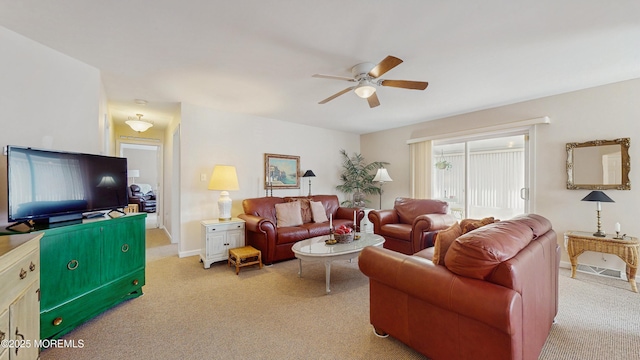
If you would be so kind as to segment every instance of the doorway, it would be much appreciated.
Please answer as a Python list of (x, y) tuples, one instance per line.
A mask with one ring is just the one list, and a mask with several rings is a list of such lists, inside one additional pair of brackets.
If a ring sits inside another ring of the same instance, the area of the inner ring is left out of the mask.
[(146, 228), (151, 229), (160, 227), (162, 223), (161, 211), (162, 203), (161, 198), (163, 193), (161, 186), (162, 156), (161, 146), (152, 144), (128, 143), (120, 142), (120, 157), (127, 158), (128, 176), (128, 186), (135, 184), (139, 186), (142, 193), (147, 194), (152, 193), (156, 200), (156, 207), (152, 210), (147, 210)]

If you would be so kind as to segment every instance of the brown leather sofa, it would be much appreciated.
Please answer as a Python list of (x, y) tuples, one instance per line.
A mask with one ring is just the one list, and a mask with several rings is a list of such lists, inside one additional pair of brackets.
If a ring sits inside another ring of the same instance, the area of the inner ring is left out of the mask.
[(245, 199), (242, 203), (244, 213), (237, 216), (245, 221), (246, 245), (250, 245), (261, 251), (264, 264), (270, 264), (274, 262), (296, 258), (291, 248), (298, 241), (310, 238), (329, 234), (329, 222), (318, 223), (310, 222), (298, 226), (284, 227), (277, 227), (275, 205), (296, 199), (308, 199), (312, 201), (321, 201), (326, 211), (327, 217), (331, 214), (334, 229), (344, 224), (353, 226), (354, 220), (354, 210), (356, 214), (356, 221), (359, 225), (364, 216), (364, 210), (357, 208), (341, 207), (337, 195), (315, 195), (306, 197), (266, 197)]
[(548, 220), (539, 215), (529, 214), (490, 224), (457, 237), (446, 252), (444, 265), (436, 265), (431, 261), (435, 249), (429, 248), (410, 256), (375, 247), (365, 247), (359, 258), (360, 270), (370, 278), (370, 321), (377, 333), (390, 335), (432, 359), (537, 359), (546, 340), (558, 309), (558, 273), (560, 254), (557, 237)]
[(455, 222), (456, 218), (448, 213), (448, 203), (439, 200), (425, 199), (418, 199), (399, 197), (394, 201), (394, 208), (389, 210), (370, 210), (368, 217), (374, 227), (374, 233), (385, 237), (384, 248), (411, 255), (425, 248), (433, 246), (433, 232), (438, 230), (445, 229)]

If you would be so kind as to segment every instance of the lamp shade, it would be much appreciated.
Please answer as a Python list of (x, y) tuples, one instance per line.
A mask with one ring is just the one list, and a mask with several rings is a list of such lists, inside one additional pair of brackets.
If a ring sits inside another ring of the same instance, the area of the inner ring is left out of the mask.
[(387, 169), (383, 168), (379, 168), (381, 169), (378, 169), (376, 174), (373, 180), (375, 182), (389, 182), (393, 181), (390, 177), (387, 171)]
[(230, 191), (239, 190), (239, 186), (235, 166), (225, 165), (216, 165), (213, 170), (209, 184), (208, 189), (211, 190)]
[(302, 177), (314, 177), (316, 176), (313, 172), (312, 170), (307, 170), (303, 175)]
[(585, 197), (580, 201), (588, 201), (607, 202), (615, 202), (611, 198), (607, 196), (604, 192), (600, 191), (592, 191)]
[(140, 177), (140, 171), (138, 170), (128, 170), (127, 174), (128, 176), (133, 178)]

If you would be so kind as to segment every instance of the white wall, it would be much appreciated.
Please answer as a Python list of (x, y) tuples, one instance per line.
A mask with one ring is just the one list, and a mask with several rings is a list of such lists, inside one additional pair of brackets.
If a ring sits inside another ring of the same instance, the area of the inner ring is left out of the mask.
[[(361, 139), (362, 154), (368, 158), (384, 160), (392, 163), (388, 168), (394, 182), (385, 184), (384, 207), (391, 207), (395, 196), (409, 196), (409, 148), (405, 141), (411, 138), (477, 128), (492, 125), (547, 116), (551, 117), (551, 124), (537, 126), (536, 183), (535, 212), (547, 217), (552, 222), (563, 250), (563, 261), (569, 261), (563, 246), (563, 233), (570, 230), (596, 231), (596, 212), (594, 203), (579, 201), (589, 193), (589, 190), (566, 190), (566, 143), (631, 137), (630, 157), (631, 161), (631, 190), (609, 190), (605, 191), (616, 203), (602, 203), (602, 230), (612, 234), (616, 221), (621, 223), (623, 233), (640, 238), (640, 222), (637, 217), (637, 205), (640, 201), (640, 179), (637, 175), (640, 155), (640, 107), (636, 104), (640, 96), (640, 79), (636, 79), (569, 93), (422, 123), (392, 130), (363, 135)], [(580, 256), (580, 262), (607, 268), (624, 269), (624, 264), (616, 256), (588, 253)]]
[[(98, 105), (105, 102), (101, 93), (100, 74), (98, 70), (0, 26), (0, 48), (3, 52), (0, 61), (0, 146), (15, 145), (99, 154), (102, 149), (100, 127), (101, 112), (106, 110)], [(0, 223), (7, 223), (6, 194), (6, 156), (0, 156), (0, 170), (4, 175), (0, 176)]]
[[(205, 108), (183, 103), (181, 118), (181, 183), (180, 187), (181, 205), (181, 245), (179, 250), (181, 256), (195, 255), (200, 247), (200, 220), (218, 218), (217, 198), (220, 192), (207, 190), (208, 182), (215, 164), (236, 165), (240, 190), (229, 192), (233, 200), (232, 217), (242, 213), (241, 199), (266, 196), (262, 185), (264, 181), (264, 153), (270, 153), (300, 156), (300, 171), (311, 169), (317, 175), (312, 180), (312, 194), (336, 194), (344, 201), (343, 195), (336, 192), (335, 187), (338, 183), (341, 164), (339, 149), (345, 149), (350, 153), (359, 151), (360, 143), (358, 135), (290, 123), (256, 116), (225, 113)], [(308, 194), (308, 181), (301, 181), (301, 189), (274, 190), (273, 196), (304, 195)], [(205, 174), (205, 181), (200, 181), (201, 174)]]

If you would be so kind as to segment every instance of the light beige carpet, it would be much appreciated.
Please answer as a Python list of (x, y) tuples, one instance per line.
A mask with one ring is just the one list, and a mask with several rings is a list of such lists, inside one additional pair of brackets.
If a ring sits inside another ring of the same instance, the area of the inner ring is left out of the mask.
[[(421, 355), (393, 338), (380, 339), (374, 335), (369, 324), (368, 279), (359, 272), (356, 262), (336, 262), (332, 267), (331, 295), (324, 293), (324, 264), (303, 263), (304, 277), (298, 278), (298, 260), (282, 262), (260, 270), (256, 267), (242, 268), (239, 275), (224, 263), (218, 263), (205, 270), (197, 257), (177, 258), (177, 247), (162, 239), (162, 230), (149, 230), (148, 234), (147, 269), (147, 283), (142, 297), (129, 301), (106, 312), (66, 335), (64, 339), (84, 340), (84, 348), (46, 349), (41, 354), (42, 360), (61, 359), (354, 359), (424, 359)], [(560, 312), (540, 359), (627, 359), (640, 353), (639, 327), (640, 296), (628, 291), (628, 284), (619, 280), (596, 278), (592, 275), (579, 274), (577, 279), (570, 279), (568, 270), (563, 270), (560, 279)]]

